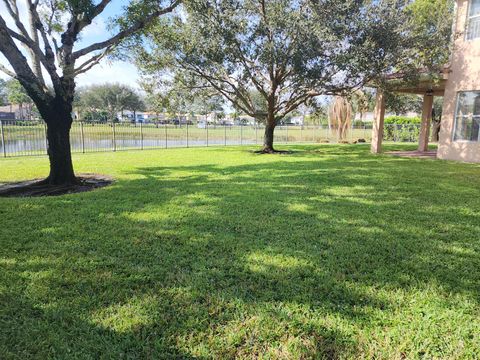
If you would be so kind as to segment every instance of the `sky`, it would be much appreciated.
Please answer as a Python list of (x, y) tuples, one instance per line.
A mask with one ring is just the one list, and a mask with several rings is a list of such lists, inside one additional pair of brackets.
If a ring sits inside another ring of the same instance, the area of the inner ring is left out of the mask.
[[(86, 86), (94, 84), (101, 84), (107, 82), (113, 82), (125, 84), (138, 88), (139, 73), (134, 65), (126, 62), (102, 60), (102, 62), (85, 73), (80, 75), (76, 78), (77, 86)], [(82, 31), (80, 40), (75, 48), (79, 49), (96, 42), (108, 39), (111, 34), (107, 29), (110, 19), (122, 12), (122, 7), (128, 4), (129, 0), (113, 0), (106, 8), (104, 12), (97, 17), (91, 25), (87, 27)], [(11, 28), (15, 28), (13, 22), (8, 14), (3, 1), (0, 4), (0, 13), (4, 19)], [(20, 13), (25, 15), (25, 0), (17, 0)], [(4, 65), (8, 64), (7, 60), (0, 54), (0, 63)], [(9, 77), (0, 71), (0, 77), (5, 79)]]

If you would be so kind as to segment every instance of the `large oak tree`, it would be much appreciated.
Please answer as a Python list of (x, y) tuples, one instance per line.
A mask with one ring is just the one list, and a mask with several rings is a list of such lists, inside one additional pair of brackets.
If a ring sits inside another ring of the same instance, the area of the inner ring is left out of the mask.
[[(71, 157), (69, 134), (72, 122), (72, 105), (74, 98), (76, 76), (87, 71), (112, 52), (122, 42), (133, 36), (161, 15), (171, 12), (178, 4), (180, 0), (145, 0), (133, 1), (123, 8), (124, 12), (115, 19), (112, 24), (114, 32), (110, 38), (79, 48), (78, 43), (83, 30), (91, 24), (106, 8), (112, 0), (3, 0), (5, 11), (0, 14), (0, 50), (9, 64), (0, 64), (0, 70), (18, 80), (34, 102), (41, 116), (47, 125), (48, 152), (50, 163), (50, 173), (45, 182), (54, 185), (73, 184), (77, 182), (74, 172)], [(23, 14), (21, 4), (25, 9)]]
[[(344, 94), (362, 85), (392, 67), (405, 56), (404, 49), (408, 46), (405, 35), (406, 22), (403, 7), (404, 1), (383, 0), (198, 0), (187, 3), (178, 17), (170, 21), (159, 21), (154, 28), (149, 30), (148, 46), (136, 49), (136, 58), (146, 77), (162, 79), (166, 76), (181, 82), (184, 86), (192, 89), (211, 88), (232, 102), (236, 108), (265, 124), (263, 152), (274, 153), (274, 127), (287, 115), (312, 98), (321, 95)], [(251, 94), (260, 94), (263, 102), (260, 107)]]

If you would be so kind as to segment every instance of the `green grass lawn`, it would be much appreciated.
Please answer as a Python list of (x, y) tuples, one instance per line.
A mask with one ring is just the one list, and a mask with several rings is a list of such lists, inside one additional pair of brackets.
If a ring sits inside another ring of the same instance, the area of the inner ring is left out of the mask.
[[(93, 172), (113, 175), (117, 180), (113, 186), (92, 192), (47, 198), (0, 199), (0, 358), (113, 359), (281, 358), (472, 359), (480, 356), (480, 165), (368, 155), (368, 146), (291, 146), (292, 155), (255, 155), (250, 148), (206, 148), (90, 154), (74, 156), (77, 172)], [(48, 165), (46, 157), (0, 159), (0, 182), (45, 176)], [(399, 144), (390, 148), (407, 149)]]

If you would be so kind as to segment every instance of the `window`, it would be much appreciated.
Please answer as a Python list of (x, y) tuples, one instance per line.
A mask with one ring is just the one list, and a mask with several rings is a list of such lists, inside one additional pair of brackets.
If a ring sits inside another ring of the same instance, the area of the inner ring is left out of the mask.
[(463, 92), (459, 93), (457, 101), (457, 106), (455, 120), (454, 140), (480, 141), (480, 91), (475, 91), (473, 92)]
[(480, 0), (471, 0), (470, 5), (468, 18), (467, 39), (470, 40), (475, 39), (480, 37)]

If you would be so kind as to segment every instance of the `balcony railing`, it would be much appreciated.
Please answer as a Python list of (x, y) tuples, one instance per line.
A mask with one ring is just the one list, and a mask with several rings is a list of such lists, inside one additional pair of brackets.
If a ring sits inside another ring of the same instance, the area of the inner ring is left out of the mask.
[(468, 40), (472, 40), (480, 37), (480, 15), (476, 15), (476, 16), (470, 18), (468, 26), (467, 37)]

